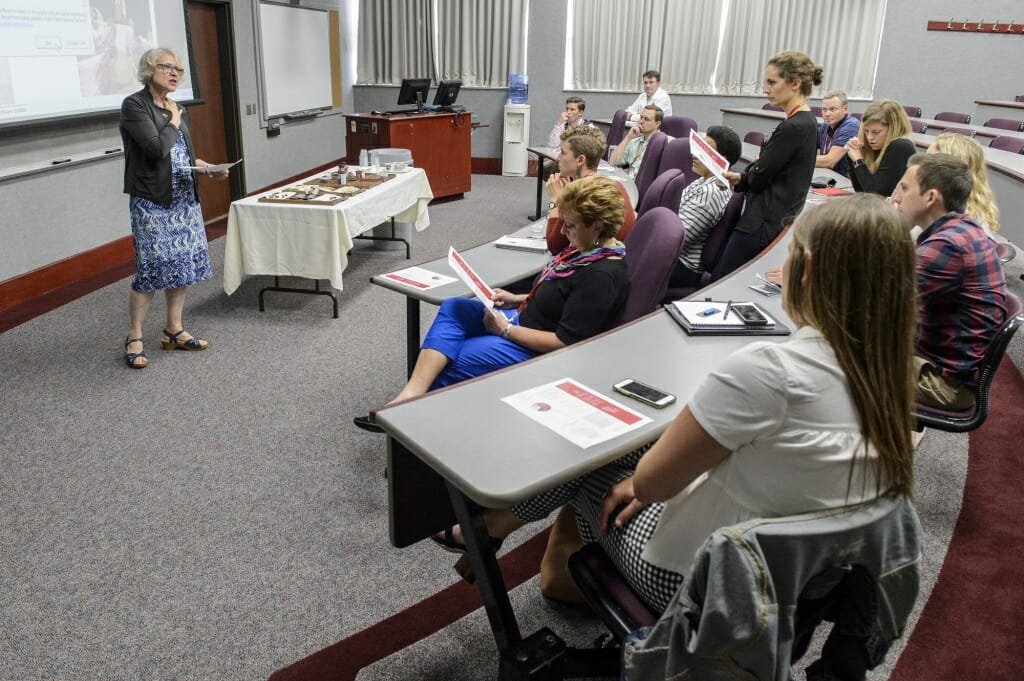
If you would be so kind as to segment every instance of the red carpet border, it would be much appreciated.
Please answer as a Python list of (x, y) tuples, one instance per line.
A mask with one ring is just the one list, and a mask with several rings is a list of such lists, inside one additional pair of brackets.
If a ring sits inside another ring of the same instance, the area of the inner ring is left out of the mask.
[[(437, 632), (482, 606), (478, 590), (472, 585), (461, 581), (388, 618), (274, 673), (268, 681), (353, 681), (361, 669), (389, 656), (406, 647)], [(547, 542), (549, 530), (545, 530), (499, 559), (502, 575), (510, 591), (537, 574)]]

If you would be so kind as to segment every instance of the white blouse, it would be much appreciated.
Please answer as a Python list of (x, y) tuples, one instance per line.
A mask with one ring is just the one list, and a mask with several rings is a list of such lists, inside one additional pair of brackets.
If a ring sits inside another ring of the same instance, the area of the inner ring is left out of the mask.
[[(783, 343), (755, 342), (732, 354), (719, 369), (706, 378), (688, 405), (694, 417), (713, 439), (732, 451), (724, 460), (666, 503), (657, 526), (642, 555), (648, 562), (679, 573), (688, 572), (696, 550), (718, 528), (758, 517), (779, 517), (857, 503), (875, 498), (887, 485), (876, 491), (873, 463), (878, 453), (862, 438), (858, 416), (845, 377), (829, 344), (816, 329), (804, 326)], [(851, 460), (858, 458), (851, 477)]]

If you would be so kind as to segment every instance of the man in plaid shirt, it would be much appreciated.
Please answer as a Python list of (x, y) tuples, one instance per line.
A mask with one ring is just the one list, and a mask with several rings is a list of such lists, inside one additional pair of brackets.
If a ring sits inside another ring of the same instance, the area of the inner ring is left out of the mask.
[(967, 164), (950, 154), (919, 154), (909, 158), (907, 170), (894, 191), (892, 199), (908, 226), (924, 228), (917, 239), (917, 279), (921, 319), (916, 354), (918, 399), (923, 403), (950, 410), (965, 410), (973, 405), (979, 365), (987, 348), (1006, 316), (1006, 290), (1004, 274), (993, 243), (975, 220), (963, 212), (973, 187), (973, 179)]

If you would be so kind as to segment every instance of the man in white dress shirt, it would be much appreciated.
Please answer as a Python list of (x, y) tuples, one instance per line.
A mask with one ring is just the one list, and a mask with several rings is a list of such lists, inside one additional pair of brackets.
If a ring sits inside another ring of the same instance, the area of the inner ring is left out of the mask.
[(656, 70), (648, 70), (643, 75), (643, 91), (631, 105), (626, 108), (628, 120), (634, 123), (639, 120), (641, 112), (646, 105), (654, 104), (662, 110), (664, 116), (672, 116), (672, 106), (668, 93), (660, 87), (660, 72)]

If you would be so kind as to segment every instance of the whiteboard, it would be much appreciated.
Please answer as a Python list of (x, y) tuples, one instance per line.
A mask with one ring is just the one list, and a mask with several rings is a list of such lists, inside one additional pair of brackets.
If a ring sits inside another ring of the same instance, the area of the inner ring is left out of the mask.
[(332, 104), (332, 75), (330, 59), (329, 15), (327, 11), (300, 7), (260, 3), (260, 29), (265, 112), (267, 118), (298, 112), (330, 108)]

